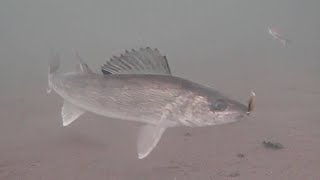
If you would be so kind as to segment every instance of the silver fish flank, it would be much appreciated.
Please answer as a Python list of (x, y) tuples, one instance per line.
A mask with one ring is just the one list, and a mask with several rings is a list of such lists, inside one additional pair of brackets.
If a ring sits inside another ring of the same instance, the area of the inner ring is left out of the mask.
[(48, 81), (49, 85), (48, 90), (48, 94), (52, 89), (64, 99), (64, 103), (61, 111), (63, 126), (67, 126), (87, 111), (100, 115), (121, 120), (135, 121), (143, 124), (138, 135), (137, 149), (139, 159), (147, 157), (156, 146), (167, 128), (183, 126), (196, 127), (210, 126), (235, 122), (246, 118), (254, 108), (255, 100), (255, 95), (253, 92), (247, 106), (241, 103), (227, 97), (220, 92), (209, 87), (172, 75), (166, 56), (162, 56), (158, 50), (147, 47), (137, 50), (127, 51), (119, 57), (113, 57), (101, 67), (102, 74), (95, 73), (90, 70), (88, 66), (77, 53), (76, 56), (80, 61), (75, 72), (59, 73), (58, 70), (60, 62), (58, 55), (54, 55), (49, 64)]

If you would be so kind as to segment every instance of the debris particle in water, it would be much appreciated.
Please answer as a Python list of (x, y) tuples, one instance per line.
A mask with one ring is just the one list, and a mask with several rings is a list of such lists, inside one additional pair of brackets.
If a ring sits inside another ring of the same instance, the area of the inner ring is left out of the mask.
[(242, 158), (246, 157), (245, 156), (244, 154), (240, 153), (239, 154), (238, 152), (237, 157)]
[(236, 177), (240, 176), (240, 175), (239, 171), (235, 171), (237, 172), (233, 172), (229, 174), (229, 177)]
[(276, 150), (284, 148), (282, 144), (281, 143), (277, 143), (268, 141), (263, 141), (263, 144), (265, 148), (272, 149)]

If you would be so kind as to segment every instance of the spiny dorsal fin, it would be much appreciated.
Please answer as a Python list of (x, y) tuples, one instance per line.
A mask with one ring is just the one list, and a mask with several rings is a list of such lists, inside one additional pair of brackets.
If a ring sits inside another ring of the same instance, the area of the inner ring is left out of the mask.
[(114, 56), (101, 67), (102, 74), (154, 74), (171, 75), (170, 68), (166, 57), (161, 55), (157, 49), (152, 50), (149, 46), (145, 48), (141, 48), (138, 50), (126, 51), (118, 57)]

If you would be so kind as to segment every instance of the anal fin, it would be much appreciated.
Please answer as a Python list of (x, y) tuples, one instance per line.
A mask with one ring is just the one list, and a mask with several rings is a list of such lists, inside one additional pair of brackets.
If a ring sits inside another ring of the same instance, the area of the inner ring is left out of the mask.
[(75, 120), (85, 112), (85, 111), (75, 106), (69, 102), (65, 100), (63, 105), (62, 108), (61, 114), (62, 116), (63, 126), (66, 126), (73, 122)]
[(155, 148), (162, 136), (162, 135), (166, 129), (166, 127), (157, 126), (153, 125), (143, 125), (145, 126), (141, 127), (138, 137), (138, 155), (139, 159), (142, 159), (148, 156), (153, 149)]

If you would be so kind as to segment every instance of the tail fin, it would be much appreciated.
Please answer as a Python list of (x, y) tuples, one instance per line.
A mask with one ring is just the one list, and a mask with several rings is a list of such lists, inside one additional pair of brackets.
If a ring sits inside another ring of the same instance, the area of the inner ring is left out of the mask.
[(291, 44), (291, 41), (289, 39), (283, 38), (282, 37), (281, 41), (284, 47), (287, 47), (290, 42)]
[(58, 69), (60, 65), (60, 57), (58, 53), (53, 53), (52, 52), (51, 57), (49, 64), (49, 75), (55, 73)]
[(80, 56), (78, 51), (75, 51), (75, 56), (77, 60), (78, 58), (79, 63), (78, 61), (77, 71), (79, 72), (86, 73), (92, 73), (92, 72), (87, 63), (86, 64), (81, 56)]
[(52, 90), (51, 85), (50, 78), (52, 75), (52, 74), (56, 73), (60, 65), (60, 57), (58, 53), (51, 53), (51, 58), (49, 62), (48, 75), (48, 84), (47, 93), (48, 95), (51, 91)]

